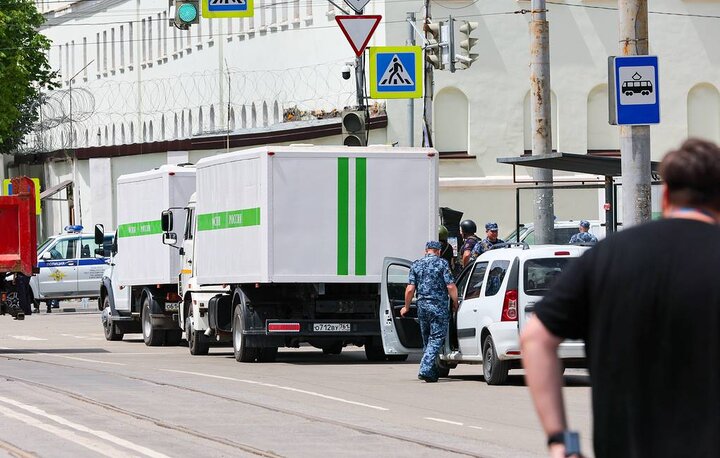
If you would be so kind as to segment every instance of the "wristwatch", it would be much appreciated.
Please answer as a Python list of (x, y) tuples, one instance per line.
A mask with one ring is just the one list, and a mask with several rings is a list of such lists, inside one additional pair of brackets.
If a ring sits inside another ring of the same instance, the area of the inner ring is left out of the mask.
[(563, 444), (565, 443), (564, 438), (564, 431), (562, 431), (549, 435), (547, 438), (547, 443), (548, 447), (549, 447), (555, 444)]

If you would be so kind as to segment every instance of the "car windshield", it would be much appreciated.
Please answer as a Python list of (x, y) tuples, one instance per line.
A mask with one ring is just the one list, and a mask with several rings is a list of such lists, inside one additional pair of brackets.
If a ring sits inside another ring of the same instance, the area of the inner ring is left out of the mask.
[(525, 261), (524, 266), (524, 290), (525, 294), (533, 296), (543, 296), (551, 287), (564, 268), (572, 258), (563, 257), (565, 258), (549, 258), (533, 259)]
[(39, 254), (51, 243), (55, 240), (55, 237), (53, 237), (46, 239), (37, 249), (37, 253)]

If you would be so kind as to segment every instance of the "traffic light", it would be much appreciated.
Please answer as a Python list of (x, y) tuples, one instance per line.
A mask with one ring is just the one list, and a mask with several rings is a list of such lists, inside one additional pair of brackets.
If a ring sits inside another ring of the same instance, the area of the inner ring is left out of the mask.
[(457, 62), (457, 67), (461, 69), (469, 69), (473, 62), (478, 59), (478, 54), (472, 53), (472, 49), (479, 39), (471, 37), (472, 31), (476, 29), (479, 25), (477, 22), (461, 21), (461, 25), (458, 29), (460, 33), (459, 42), (455, 48), (459, 48), (459, 53), (454, 55)]
[(442, 35), (444, 23), (442, 22), (435, 23), (426, 23), (424, 28), (426, 35), (427, 44), (425, 48), (425, 60), (436, 69), (443, 70), (444, 66), (442, 54), (443, 47), (442, 46)]
[(348, 146), (366, 146), (367, 144), (368, 120), (366, 111), (345, 109), (342, 113), (342, 127), (343, 145)]
[(200, 15), (199, 0), (175, 0), (175, 16), (174, 25), (178, 28), (184, 30), (189, 29), (190, 25), (199, 23)]

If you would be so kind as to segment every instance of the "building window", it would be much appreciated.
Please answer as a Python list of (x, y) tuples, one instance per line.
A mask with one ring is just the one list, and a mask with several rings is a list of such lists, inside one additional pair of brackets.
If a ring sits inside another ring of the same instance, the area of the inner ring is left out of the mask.
[(98, 76), (100, 75), (101, 71), (101, 62), (100, 47), (101, 43), (100, 38), (100, 33), (97, 33), (96, 36), (96, 72)]
[(86, 80), (87, 78), (87, 68), (88, 64), (87, 59), (87, 37), (84, 37), (83, 40), (83, 75)]
[(133, 23), (129, 21), (128, 26), (128, 35), (129, 47), (128, 45), (129, 63), (131, 67), (134, 63), (134, 48), (136, 44), (134, 34)]
[(610, 125), (608, 121), (608, 86), (604, 84), (594, 88), (588, 96), (587, 103), (587, 148), (588, 152), (609, 151), (619, 151), (619, 132), (616, 126)]
[(305, 0), (306, 6), (306, 19), (307, 19), (311, 20), (313, 16), (313, 1), (315, 0)]
[(469, 105), (467, 96), (457, 88), (446, 88), (438, 91), (433, 104), (433, 127), (436, 135), (435, 146), (442, 156), (448, 156), (453, 155), (466, 156), (468, 152)]
[(141, 24), (141, 62), (144, 63), (147, 59), (146, 42), (147, 34), (146, 19), (142, 19)]
[(148, 18), (148, 33), (147, 37), (148, 43), (147, 42), (148, 55), (147, 57), (150, 62), (153, 58), (153, 43), (152, 20), (152, 16), (151, 16), (149, 17)]
[(71, 65), (70, 66), (70, 70), (71, 76), (75, 75), (75, 65), (76, 59), (75, 46), (75, 42), (74, 39), (71, 43), (70, 57), (70, 61)]
[(65, 74), (66, 81), (68, 84), (70, 78), (73, 74), (71, 69), (70, 56), (70, 48), (68, 43), (66, 43), (65, 46), (65, 68), (66, 76)]
[(296, 22), (300, 20), (300, 0), (293, 0), (293, 17)]
[(64, 76), (64, 74), (62, 62), (63, 50), (63, 46), (61, 43), (58, 48), (58, 71), (60, 79), (62, 80)]
[(212, 132), (216, 131), (215, 130), (215, 112), (214, 105), (211, 105), (209, 115), (209, 130)]
[(168, 22), (166, 21), (162, 21), (161, 13), (157, 13), (158, 34), (157, 47), (157, 56), (159, 60), (163, 55), (163, 43), (165, 43), (167, 32), (167, 27), (162, 26)]
[(111, 28), (111, 67), (113, 71), (116, 69), (116, 47), (115, 32), (115, 28)]
[(124, 27), (122, 24), (119, 29), (119, 38), (120, 60), (120, 67), (124, 69), (125, 63), (125, 38)]
[(702, 83), (695, 86), (689, 91), (687, 103), (688, 123), (688, 136), (701, 138), (718, 143), (720, 142), (720, 94), (715, 86), (706, 83)]
[(259, 3), (260, 19), (260, 31), (262, 32), (266, 30), (267, 24), (267, 5), (265, 5), (265, 0), (260, 0), (256, 3)]

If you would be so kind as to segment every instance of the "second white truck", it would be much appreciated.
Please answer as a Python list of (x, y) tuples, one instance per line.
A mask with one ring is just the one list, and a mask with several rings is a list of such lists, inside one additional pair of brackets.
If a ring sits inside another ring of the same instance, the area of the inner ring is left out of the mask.
[(197, 191), (184, 212), (187, 222), (184, 232), (175, 232), (178, 210), (169, 208), (162, 216), (165, 243), (178, 246), (181, 260), (179, 293), (183, 301), (179, 311), (192, 354), (206, 354), (211, 343), (231, 341), (237, 361), (274, 361), (279, 347), (296, 347), (305, 341), (329, 354), (339, 354), (346, 345), (364, 346), (369, 360), (404, 359), (384, 354), (379, 328), (380, 288), (384, 256), (415, 258), (422, 256), (425, 241), (437, 238), (438, 216), (438, 158), (435, 149), (372, 147), (365, 148), (294, 146), (289, 147), (264, 147), (202, 159), (197, 165)]

